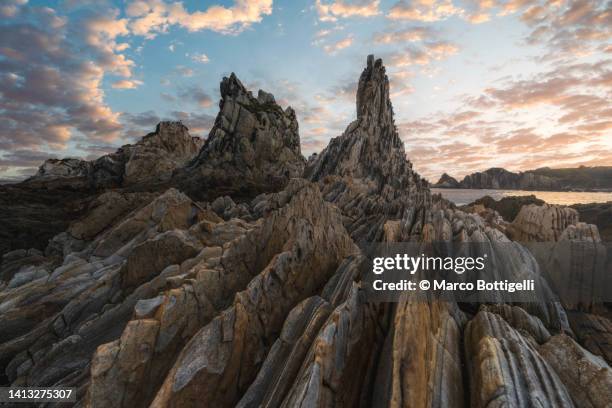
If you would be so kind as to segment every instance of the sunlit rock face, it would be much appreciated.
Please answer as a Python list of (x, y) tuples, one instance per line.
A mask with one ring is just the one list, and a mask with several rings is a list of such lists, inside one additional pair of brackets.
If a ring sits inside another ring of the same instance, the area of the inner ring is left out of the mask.
[[(567, 242), (583, 245), (585, 258), (600, 240), (595, 226), (581, 222), (575, 211), (552, 206), (539, 208), (523, 207), (512, 224), (483, 206), (465, 212), (432, 193), (411, 166), (394, 123), (388, 81), (382, 61), (370, 56), (360, 77), (357, 98), (357, 119), (306, 166), (300, 152), (297, 120), (292, 110), (280, 108), (270, 94), (251, 95), (234, 75), (222, 80), (220, 112), (207, 142), (200, 148), (180, 124), (160, 124), (157, 131), (143, 139), (123, 168), (122, 185), (82, 198), (80, 210), (42, 250), (20, 249), (4, 254), (0, 268), (0, 364), (2, 385), (76, 387), (79, 406), (100, 407), (484, 407), (495, 406), (606, 407), (612, 399), (610, 368), (612, 326), (606, 306), (541, 301), (555, 295), (542, 270), (562, 263), (562, 245)], [(509, 274), (542, 281), (542, 293), (527, 302), (507, 304), (503, 301), (482, 304), (401, 297), (398, 303), (376, 303), (367, 300), (361, 266), (368, 243), (407, 241), (419, 243), (482, 243)], [(96, 166), (68, 162), (44, 169), (38, 179), (70, 180)], [(553, 250), (541, 261), (525, 245), (552, 239)], [(168, 149), (168, 165), (154, 171), (147, 162)], [(112, 154), (105, 168), (114, 171)], [(30, 192), (40, 191), (30, 182)]]

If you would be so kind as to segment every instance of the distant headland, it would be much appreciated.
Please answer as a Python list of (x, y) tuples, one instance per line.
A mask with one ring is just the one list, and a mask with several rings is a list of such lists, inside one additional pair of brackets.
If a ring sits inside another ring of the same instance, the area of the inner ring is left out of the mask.
[(445, 172), (433, 187), (440, 188), (475, 189), (494, 189), (556, 191), (612, 191), (612, 166), (603, 166), (591, 167), (582, 166), (575, 168), (554, 168), (545, 167), (523, 172), (512, 172), (502, 168), (491, 168), (482, 172), (476, 172), (468, 175), (459, 181)]

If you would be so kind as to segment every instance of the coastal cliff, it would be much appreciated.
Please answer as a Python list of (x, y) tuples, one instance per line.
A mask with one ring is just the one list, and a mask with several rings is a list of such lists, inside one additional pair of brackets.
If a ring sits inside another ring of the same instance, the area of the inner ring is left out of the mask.
[(583, 167), (576, 168), (561, 168), (557, 169), (543, 168), (521, 172), (511, 172), (502, 168), (491, 168), (485, 171), (469, 174), (459, 181), (445, 173), (433, 187), (438, 188), (492, 189), (525, 190), (556, 191), (612, 191), (612, 167)]

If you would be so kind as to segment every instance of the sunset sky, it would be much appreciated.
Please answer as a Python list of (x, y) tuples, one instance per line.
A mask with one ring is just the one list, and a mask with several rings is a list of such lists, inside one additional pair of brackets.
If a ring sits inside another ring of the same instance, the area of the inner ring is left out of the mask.
[(584, 165), (612, 165), (612, 0), (590, 1), (469, 0), (361, 1), (336, 0), (259, 1), (69, 0), (48, 1), (0, 0), (0, 179), (17, 179), (32, 174), (47, 157), (98, 157), (153, 130), (158, 120), (182, 120), (193, 134), (206, 137), (218, 109), (220, 79), (233, 71), (254, 92), (261, 88), (274, 94), (281, 106), (291, 105), (297, 112), (304, 155), (319, 151), (354, 119), (356, 82), (370, 52), (382, 58), (387, 68), (398, 129), (416, 170), (434, 182), (445, 171), (456, 177), (495, 166), (513, 170)]

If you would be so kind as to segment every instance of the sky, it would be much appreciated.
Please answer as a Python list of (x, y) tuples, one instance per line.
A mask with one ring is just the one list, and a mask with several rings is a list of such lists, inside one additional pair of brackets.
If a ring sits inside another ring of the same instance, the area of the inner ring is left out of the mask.
[(354, 119), (356, 83), (370, 53), (382, 58), (389, 77), (396, 124), (414, 169), (434, 183), (444, 171), (456, 177), (495, 166), (520, 171), (543, 167), (612, 165), (612, 0), (542, 1), (518, 0), (293, 0), (178, 1), (157, 0), (1, 0), (0, 5), (0, 179), (22, 179), (32, 174), (45, 159), (66, 157), (97, 158), (152, 131), (160, 120), (182, 120), (194, 135), (206, 137), (218, 111), (219, 81), (233, 71), (254, 94), (261, 88), (275, 95), (278, 104), (296, 109), (304, 156), (320, 151)]

